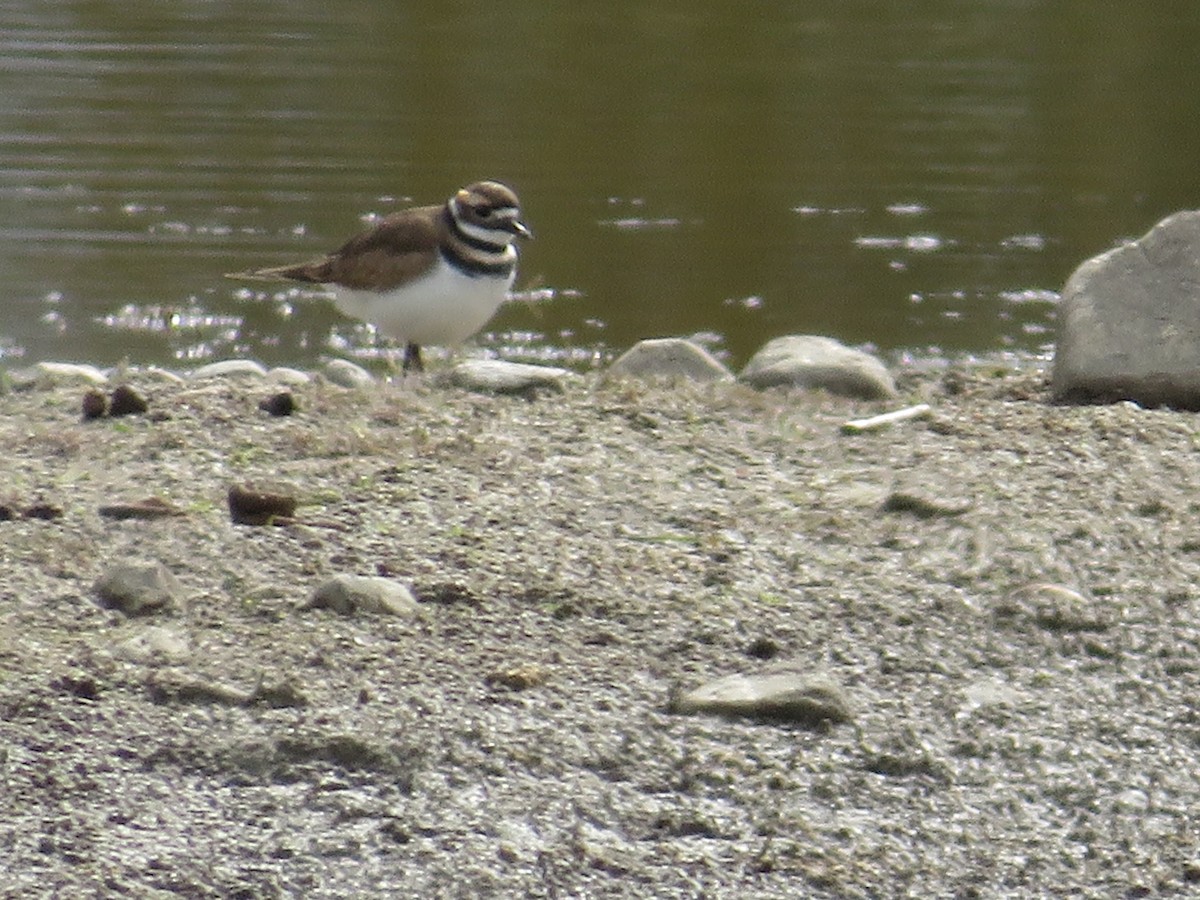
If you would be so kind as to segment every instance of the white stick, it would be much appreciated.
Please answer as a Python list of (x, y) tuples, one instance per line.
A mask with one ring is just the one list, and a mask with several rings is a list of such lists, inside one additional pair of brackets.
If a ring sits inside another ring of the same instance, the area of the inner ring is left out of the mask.
[(931, 414), (932, 410), (931, 405), (924, 403), (863, 419), (846, 421), (841, 427), (842, 433), (860, 433), (885, 427), (892, 424), (917, 418), (922, 418)]

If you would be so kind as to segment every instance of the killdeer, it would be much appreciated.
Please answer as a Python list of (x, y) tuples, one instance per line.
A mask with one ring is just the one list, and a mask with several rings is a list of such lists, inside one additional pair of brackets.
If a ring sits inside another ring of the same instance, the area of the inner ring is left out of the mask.
[(404, 342), (403, 371), (423, 371), (422, 344), (457, 344), (477, 332), (503, 303), (514, 280), (517, 260), (516, 239), (533, 237), (521, 219), (518, 197), (509, 187), (493, 181), (479, 181), (462, 188), (442, 205), (414, 208), (390, 214), (325, 257), (309, 262), (231, 274), (229, 278), (283, 280), (320, 284), (332, 291), (336, 307), (344, 314), (373, 324), (388, 336)]

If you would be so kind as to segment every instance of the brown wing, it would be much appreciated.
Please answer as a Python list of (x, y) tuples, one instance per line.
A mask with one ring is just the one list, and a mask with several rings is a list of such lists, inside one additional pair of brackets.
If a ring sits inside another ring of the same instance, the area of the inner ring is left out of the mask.
[(436, 263), (442, 225), (443, 207), (427, 207), (398, 212), (383, 218), (372, 228), (353, 237), (337, 250), (321, 259), (299, 264), (262, 269), (240, 276), (261, 279), (284, 279), (323, 284), (334, 284), (353, 289), (388, 290), (419, 277)]

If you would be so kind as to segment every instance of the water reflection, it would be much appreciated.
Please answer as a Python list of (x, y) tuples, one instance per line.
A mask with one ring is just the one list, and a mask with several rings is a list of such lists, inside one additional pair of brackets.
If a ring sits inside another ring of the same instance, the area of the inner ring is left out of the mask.
[(739, 363), (763, 340), (788, 331), (819, 332), (887, 348), (1036, 349), (1051, 341), (1055, 293), (1076, 263), (1200, 198), (1200, 124), (1191, 105), (1199, 87), (1200, 7), (1057, 4), (1020, 0), (751, 4), (649, 2), (485, 10), (451, 3), (418, 9), (354, 0), (335, 7), (304, 0), (242, 4), (205, 0), (122, 8), (69, 0), (52, 4), (8, 1), (0, 51), (0, 363), (18, 357), (161, 362), (238, 352), (300, 365), (323, 353), (383, 354), (370, 331), (340, 318), (317, 296), (246, 295), (222, 273), (322, 253), (358, 229), (364, 216), (440, 199), (460, 183), (491, 176), (516, 185), (540, 239), (524, 252), (516, 299), (491, 324), (483, 342), (505, 353), (589, 364), (645, 335), (705, 333)]

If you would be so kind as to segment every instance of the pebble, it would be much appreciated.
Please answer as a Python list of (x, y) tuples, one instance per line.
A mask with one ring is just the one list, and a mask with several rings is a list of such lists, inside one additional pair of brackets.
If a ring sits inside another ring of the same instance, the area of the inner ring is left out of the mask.
[(64, 514), (63, 508), (54, 504), (44, 501), (40, 501), (26, 507), (22, 512), (22, 516), (27, 519), (47, 521), (51, 521), (63, 518)]
[(716, 381), (731, 381), (735, 378), (728, 368), (705, 349), (692, 341), (680, 338), (660, 338), (640, 341), (615, 360), (607, 370), (610, 375), (644, 378), (683, 379), (703, 382)]
[(294, 516), (298, 500), (290, 495), (260, 491), (249, 485), (234, 485), (228, 490), (227, 501), (231, 519), (235, 524), (258, 525), (289, 524)]
[(485, 677), (485, 684), (491, 687), (503, 688), (513, 691), (525, 690), (543, 683), (548, 679), (549, 673), (545, 668), (536, 664), (522, 664), (499, 669), (488, 673)]
[(1099, 632), (1107, 630), (1112, 626), (1114, 617), (1111, 611), (1098, 601), (1091, 600), (1072, 588), (1056, 584), (1039, 582), (1022, 587), (1011, 593), (1008, 597), (995, 611), (997, 618), (1018, 618), (1027, 620), (1048, 631), (1064, 633), (1075, 632)]
[(81, 406), (83, 419), (88, 421), (104, 417), (108, 414), (109, 401), (107, 397), (102, 391), (92, 388), (84, 394)]
[(945, 499), (904, 490), (894, 490), (886, 497), (881, 507), (881, 511), (887, 513), (905, 513), (924, 519), (961, 516), (970, 510), (971, 504), (967, 501)]
[(115, 417), (137, 414), (143, 414), (149, 411), (149, 405), (146, 399), (132, 387), (123, 384), (114, 389), (111, 394), (108, 412), (110, 416)]
[(411, 615), (417, 612), (419, 606), (411, 591), (404, 585), (391, 579), (375, 576), (360, 576), (348, 574), (340, 574), (321, 584), (301, 609), (330, 609), (342, 615), (353, 615), (357, 613), (367, 613), (397, 615)]
[(40, 362), (34, 365), (35, 370), (41, 377), (39, 381), (48, 382), (52, 384), (68, 381), (83, 381), (98, 386), (108, 383), (108, 376), (98, 368), (94, 366), (83, 364), (52, 362)]
[(131, 563), (120, 563), (109, 568), (96, 582), (95, 591), (103, 607), (117, 610), (128, 616), (137, 616), (176, 609), (184, 590), (172, 572), (160, 563), (143, 564)]
[(135, 519), (148, 520), (186, 515), (184, 510), (159, 497), (149, 497), (141, 500), (125, 502), (120, 501), (98, 507), (98, 514), (102, 517), (120, 520)]
[(880, 360), (872, 355), (846, 346), (831, 338), (811, 335), (790, 335), (773, 339), (757, 351), (738, 376), (741, 381), (760, 389), (781, 386), (808, 389), (823, 389), (838, 395), (867, 400), (894, 398), (897, 394), (892, 376)]
[(733, 674), (710, 682), (675, 699), (671, 706), (675, 713), (707, 713), (781, 721), (792, 721), (811, 726), (825, 722), (842, 723), (852, 721), (849, 701), (840, 686), (827, 674), (799, 671), (794, 665), (786, 667), (780, 666), (756, 675)]
[(325, 363), (322, 369), (323, 375), (332, 383), (339, 386), (349, 388), (359, 388), (371, 386), (375, 381), (374, 377), (364, 368), (345, 359), (335, 358)]
[(196, 379), (237, 376), (249, 376), (265, 378), (269, 371), (261, 364), (253, 360), (245, 359), (231, 359), (211, 363), (201, 366), (191, 372), (189, 377)]
[(307, 372), (291, 367), (273, 367), (267, 373), (267, 379), (272, 382), (295, 387), (303, 386), (311, 382), (312, 378)]
[(291, 416), (298, 408), (293, 394), (289, 391), (282, 391), (264, 399), (258, 404), (260, 409), (275, 417), (282, 417)]
[(913, 728), (907, 727), (885, 737), (882, 741), (873, 745), (860, 739), (859, 749), (862, 755), (862, 768), (875, 774), (895, 778), (927, 777), (944, 782), (949, 781), (952, 773), (951, 768)]
[(186, 638), (171, 630), (157, 626), (150, 626), (136, 633), (117, 644), (115, 649), (118, 655), (135, 662), (145, 663), (158, 661), (176, 663), (186, 660), (190, 654), (190, 648)]
[(963, 688), (965, 701), (960, 710), (969, 712), (981, 708), (997, 706), (1009, 706), (1018, 708), (1027, 701), (1026, 695), (1005, 680), (997, 678), (976, 679)]
[(561, 393), (564, 388), (563, 382), (576, 374), (567, 369), (488, 359), (470, 359), (457, 363), (448, 375), (451, 384), (464, 389), (487, 393), (525, 395), (534, 394), (541, 390), (550, 390)]
[(298, 708), (307, 706), (309, 702), (305, 694), (293, 684), (286, 681), (274, 684), (258, 684), (251, 692), (209, 679), (190, 676), (181, 676), (174, 673), (162, 673), (154, 676), (146, 685), (152, 701), (158, 704), (198, 704), (237, 707), (262, 706), (272, 708)]

